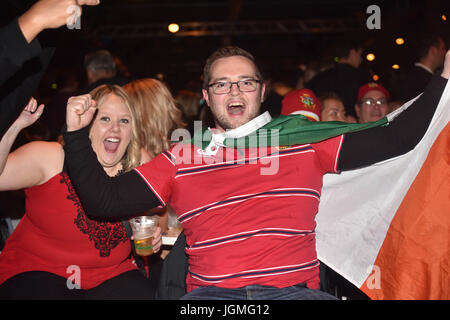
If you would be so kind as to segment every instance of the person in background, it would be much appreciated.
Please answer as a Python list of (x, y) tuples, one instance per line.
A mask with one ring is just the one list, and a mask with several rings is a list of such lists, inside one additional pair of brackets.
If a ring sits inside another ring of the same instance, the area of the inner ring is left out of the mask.
[[(186, 126), (182, 118), (182, 112), (176, 105), (176, 103), (170, 91), (164, 83), (156, 79), (149, 78), (134, 80), (127, 84), (123, 88), (127, 93), (136, 114), (137, 127), (147, 129), (138, 131), (140, 146), (149, 156), (150, 159), (169, 149), (171, 142), (171, 134), (175, 129), (182, 128)], [(154, 208), (149, 212), (160, 215), (159, 224), (164, 234), (169, 233), (176, 230), (169, 230), (168, 215), (174, 215), (173, 210), (169, 205), (163, 208)], [(148, 262), (150, 271), (159, 272), (159, 262), (154, 254)], [(190, 100), (191, 112), (194, 113), (195, 109), (195, 101), (199, 102), (190, 90), (188, 96)], [(161, 255), (162, 259), (168, 254), (167, 250), (162, 250)], [(180, 230), (170, 236), (179, 236)]]
[(320, 97), (319, 100), (321, 103), (322, 108), (321, 113), (321, 121), (337, 121), (348, 122), (346, 115), (345, 108), (342, 99), (335, 93), (331, 92)]
[(347, 115), (356, 116), (354, 108), (354, 98), (357, 94), (359, 87), (370, 81), (369, 73), (361, 68), (363, 47), (361, 43), (354, 39), (344, 39), (336, 45), (336, 56), (338, 60), (334, 67), (317, 74), (305, 85), (316, 94), (320, 96), (328, 92), (334, 92), (340, 96), (344, 103)]
[(389, 92), (384, 87), (379, 84), (375, 83), (369, 83), (360, 87), (358, 91), (357, 100), (355, 107), (356, 114), (358, 119), (358, 123), (364, 123), (374, 121), (378, 121), (389, 113), (389, 105), (388, 105), (390, 96)]
[(286, 115), (300, 114), (306, 116), (309, 120), (314, 121), (320, 121), (321, 111), (322, 107), (320, 102), (315, 95), (314, 92), (308, 89), (300, 89), (298, 90), (294, 90), (290, 92), (284, 97), (282, 101), (282, 105), (281, 114)]
[(192, 91), (184, 89), (179, 91), (176, 96), (175, 100), (179, 107), (182, 111), (183, 116), (183, 120), (187, 125), (187, 129), (193, 136), (194, 128), (194, 121), (199, 120), (200, 110), (201, 95)]
[(173, 131), (178, 128), (184, 128), (186, 124), (182, 120), (182, 112), (176, 105), (176, 103), (171, 93), (165, 84), (156, 79), (150, 78), (135, 80), (123, 86), (129, 97), (137, 116), (136, 120), (138, 128), (147, 128), (144, 130), (139, 130), (138, 133), (140, 143), (140, 147), (146, 150), (152, 158), (164, 151), (168, 149), (171, 143), (171, 135)]
[[(132, 244), (121, 221), (105, 220), (92, 220), (84, 211), (64, 167), (65, 154), (60, 143), (37, 141), (29, 143), (9, 154), (12, 143), (20, 130), (36, 121), (42, 113), (44, 106), (36, 107), (36, 101), (31, 101), (0, 142), (0, 190), (15, 190), (25, 188), (26, 200), (26, 213), (15, 230), (6, 242), (0, 257), (0, 298), (5, 299), (153, 299), (155, 290), (130, 257)], [(132, 169), (148, 159), (142, 159), (136, 124), (136, 116), (124, 90), (118, 86), (102, 85), (90, 93), (98, 109), (90, 128), (90, 140), (103, 169), (110, 176), (117, 176)], [(68, 106), (79, 103), (83, 95), (69, 98)], [(156, 253), (161, 245), (160, 233), (154, 239)], [(78, 290), (73, 289), (76, 284)]]
[(85, 55), (84, 63), (86, 72), (87, 86), (82, 93), (87, 93), (91, 91), (100, 85), (105, 84), (109, 84), (122, 86), (129, 82), (128, 79), (117, 76), (116, 63), (114, 58), (112, 54), (107, 50), (100, 50), (92, 52)]
[(84, 5), (98, 5), (100, 0), (39, 0), (24, 13), (4, 27), (0, 29), (0, 133), (1, 137), (22, 112), (22, 106), (26, 105), (32, 95), (37, 88), (42, 77), (53, 54), (53, 48), (42, 48), (37, 36), (44, 30), (58, 28), (69, 23), (73, 23), (74, 11), (70, 10), (71, 6), (80, 8)]
[(417, 38), (416, 49), (416, 55), (418, 60), (414, 64), (403, 77), (403, 81), (399, 81), (399, 100), (403, 102), (407, 102), (422, 93), (424, 89), (433, 76), (436, 71), (443, 66), (446, 50), (446, 46), (441, 36), (434, 34), (422, 34)]

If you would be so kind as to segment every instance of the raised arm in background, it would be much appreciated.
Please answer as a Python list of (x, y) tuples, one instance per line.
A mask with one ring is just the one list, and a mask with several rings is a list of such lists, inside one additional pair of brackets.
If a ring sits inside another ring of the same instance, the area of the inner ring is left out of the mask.
[(54, 48), (42, 48), (36, 36), (45, 29), (56, 28), (71, 23), (76, 14), (81, 12), (81, 5), (97, 5), (99, 0), (40, 0), (22, 15), (4, 27), (0, 29), (0, 137), (4, 134), (19, 115), (21, 111), (21, 107), (26, 104), (37, 88), (42, 77), (53, 54)]

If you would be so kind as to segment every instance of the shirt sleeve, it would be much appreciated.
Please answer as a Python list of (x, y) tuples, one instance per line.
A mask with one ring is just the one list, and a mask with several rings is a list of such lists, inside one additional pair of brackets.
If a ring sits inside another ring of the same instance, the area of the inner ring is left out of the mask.
[(337, 165), (340, 152), (343, 140), (343, 135), (341, 135), (336, 137), (328, 139), (318, 143), (313, 144), (312, 146), (315, 151), (320, 163), (324, 173), (337, 173), (338, 171)]
[(30, 98), (35, 92), (38, 87), (40, 80), (45, 72), (54, 52), (54, 48), (46, 48), (42, 49), (36, 38), (29, 45), (23, 36), (16, 19), (6, 27), (0, 29), (0, 110), (1, 114), (0, 119), (0, 136), (3, 136), (7, 130), (20, 114)]
[(169, 201), (172, 191), (176, 169), (175, 163), (171, 159), (169, 152), (163, 152), (145, 164), (139, 167), (134, 169), (145, 182), (161, 203), (164, 207)]
[(0, 74), (0, 85), (18, 71), (24, 63), (33, 57), (38, 56), (41, 51), (41, 47), (38, 40), (34, 39), (31, 43), (27, 42), (18, 24), (18, 19), (16, 19), (6, 26), (0, 29), (0, 70), (2, 71)]

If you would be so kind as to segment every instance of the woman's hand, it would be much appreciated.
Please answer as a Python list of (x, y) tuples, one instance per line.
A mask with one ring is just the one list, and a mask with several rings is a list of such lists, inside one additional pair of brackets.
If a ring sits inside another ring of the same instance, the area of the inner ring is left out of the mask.
[(35, 100), (32, 96), (29, 101), (27, 105), (26, 105), (21, 113), (14, 123), (13, 126), (19, 131), (31, 125), (37, 121), (42, 114), (44, 109), (44, 105), (42, 104), (38, 106), (36, 99)]
[(85, 127), (85, 126), (89, 125), (92, 120), (96, 110), (96, 101), (88, 94), (77, 96), (68, 98), (66, 117), (67, 131), (75, 131)]

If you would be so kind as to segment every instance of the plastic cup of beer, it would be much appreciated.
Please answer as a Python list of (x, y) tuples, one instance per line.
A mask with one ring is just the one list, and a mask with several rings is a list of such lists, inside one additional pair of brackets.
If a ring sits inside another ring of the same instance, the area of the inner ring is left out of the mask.
[(139, 216), (133, 218), (129, 220), (132, 230), (133, 234), (136, 253), (141, 256), (148, 256), (153, 254), (153, 244), (154, 234), (156, 231), (158, 224), (158, 216)]

